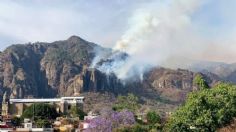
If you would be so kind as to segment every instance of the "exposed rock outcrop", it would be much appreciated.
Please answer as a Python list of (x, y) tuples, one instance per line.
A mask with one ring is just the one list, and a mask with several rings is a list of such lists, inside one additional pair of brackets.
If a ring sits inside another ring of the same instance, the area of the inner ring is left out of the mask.
[[(179, 69), (175, 70), (163, 68), (154, 68), (146, 74), (145, 80), (142, 82), (146, 83), (146, 86), (150, 87), (156, 91), (159, 95), (159, 98), (164, 100), (167, 101), (178, 103), (180, 103), (184, 101), (187, 94), (188, 93), (195, 90), (198, 90), (198, 87), (193, 84), (193, 80), (197, 73), (192, 72), (187, 70)], [(203, 75), (208, 84), (212, 85), (216, 84), (219, 80), (220, 79), (216, 77), (218, 76)]]
[(106, 76), (106, 75), (95, 69), (90, 69), (89, 67), (95, 55), (95, 48), (102, 48), (95, 44), (86, 41), (76, 36), (72, 36), (67, 40), (62, 41), (58, 41), (51, 43), (38, 43), (22, 45), (15, 45), (8, 47), (5, 51), (1, 52), (0, 57), (0, 95), (1, 97), (6, 90), (12, 98), (21, 98), (44, 97), (66, 96), (75, 95), (85, 91), (108, 91), (117, 92), (122, 85), (117, 78), (113, 75)]
[[(165, 102), (177, 103), (178, 104), (184, 100), (187, 93), (197, 88), (193, 86), (192, 81), (195, 75), (195, 73), (185, 70), (173, 70), (162, 68), (155, 68), (144, 75), (144, 80), (135, 82), (126, 82), (125, 85), (113, 74), (107, 75), (96, 69), (91, 69), (90, 66), (96, 54), (97, 49), (107, 51), (110, 49), (103, 48), (93, 43), (84, 40), (77, 36), (73, 36), (66, 40), (53, 42), (53, 43), (37, 43), (22, 45), (13, 45), (9, 47), (4, 51), (0, 53), (0, 96), (1, 98), (6, 91), (11, 98), (22, 98), (45, 97), (68, 96), (80, 95), (81, 93), (88, 92), (108, 92), (116, 95), (131, 92), (143, 97), (158, 100), (165, 100)], [(211, 83), (216, 82), (217, 78), (213, 76), (206, 79)], [(127, 54), (122, 54), (120, 59), (126, 58)], [(103, 60), (105, 61), (100, 63), (107, 63), (114, 60)]]

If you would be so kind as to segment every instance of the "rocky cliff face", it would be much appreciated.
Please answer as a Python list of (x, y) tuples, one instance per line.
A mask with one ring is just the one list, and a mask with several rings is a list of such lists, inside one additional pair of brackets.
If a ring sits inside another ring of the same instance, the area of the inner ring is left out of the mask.
[(28, 96), (40, 96), (42, 95), (42, 91), (46, 91), (47, 90), (47, 93), (52, 93), (48, 91), (49, 90), (47, 86), (42, 86), (44, 85), (46, 80), (43, 79), (44, 73), (40, 69), (40, 61), (42, 57), (42, 54), (46, 51), (46, 47), (38, 45), (15, 45), (8, 48), (4, 51), (0, 57), (1, 62), (0, 63), (0, 87), (1, 91), (6, 92), (7, 92), (9, 96), (13, 97), (22, 98)]
[[(112, 93), (115, 95), (131, 92), (144, 97), (153, 99), (166, 100), (171, 102), (178, 103), (183, 101), (187, 93), (198, 88), (193, 86), (192, 81), (195, 75), (195, 73), (185, 70), (173, 70), (161, 68), (155, 68), (145, 74), (143, 81), (137, 82), (128, 82), (124, 85), (114, 74), (107, 75), (96, 69), (89, 68), (95, 56), (95, 51), (102, 50), (110, 51), (93, 43), (84, 40), (76, 36), (73, 36), (66, 40), (53, 42), (54, 43), (37, 43), (22, 45), (14, 45), (9, 47), (4, 51), (0, 53), (0, 98), (5, 93), (12, 98), (22, 98), (45, 97), (68, 96), (80, 95), (81, 93), (90, 92), (107, 92)], [(217, 79), (214, 77), (208, 78), (210, 82)], [(104, 62), (109, 63), (109, 60)]]
[[(168, 102), (179, 103), (183, 102), (187, 94), (188, 93), (195, 90), (198, 90), (198, 87), (193, 84), (193, 80), (196, 75), (196, 74), (200, 74), (202, 73), (195, 73), (187, 70), (179, 69), (175, 70), (163, 68), (155, 68), (150, 71), (151, 72), (146, 73), (146, 76), (144, 82), (148, 87), (153, 89), (160, 95), (158, 96), (160, 100), (164, 100)], [(216, 76), (206, 75), (202, 74), (203, 76), (208, 83), (208, 84), (212, 85), (216, 84), (219, 80), (220, 79)]]
[(3, 93), (7, 92), (7, 94), (13, 98), (21, 98), (44, 97), (64, 96), (77, 95), (84, 91), (102, 91), (107, 90), (114, 91), (122, 86), (118, 79), (113, 75), (107, 76), (95, 69), (90, 69), (89, 67), (93, 58), (95, 54), (95, 48), (102, 48), (97, 45), (86, 41), (76, 36), (71, 36), (68, 40), (62, 41), (58, 41), (51, 43), (38, 43), (23, 45), (14, 45), (8, 48), (0, 54), (0, 97), (2, 97)]

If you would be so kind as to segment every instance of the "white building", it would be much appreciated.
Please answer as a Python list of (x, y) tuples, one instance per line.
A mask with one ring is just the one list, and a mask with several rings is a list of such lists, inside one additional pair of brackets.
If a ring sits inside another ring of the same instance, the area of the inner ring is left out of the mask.
[[(59, 98), (51, 98), (33, 99), (10, 99), (5, 101), (6, 103), (6, 105), (4, 105), (4, 109), (8, 110), (6, 113), (5, 111), (5, 115), (9, 114), (14, 115), (22, 115), (23, 112), (26, 107), (32, 104), (37, 103), (48, 103), (56, 106), (57, 110), (63, 113), (65, 113), (72, 108), (70, 107), (73, 106), (77, 106), (83, 109), (83, 107), (84, 97), (63, 97)], [(9, 108), (6, 108), (7, 107)]]

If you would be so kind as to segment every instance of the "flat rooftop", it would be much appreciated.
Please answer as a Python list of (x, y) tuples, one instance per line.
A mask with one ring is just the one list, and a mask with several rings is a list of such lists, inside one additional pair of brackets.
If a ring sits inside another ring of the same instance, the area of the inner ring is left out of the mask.
[(76, 100), (83, 101), (84, 99), (84, 97), (63, 97), (59, 98), (44, 98), (36, 99), (38, 98), (30, 99), (10, 99), (10, 103), (49, 103), (54, 102), (69, 101)]

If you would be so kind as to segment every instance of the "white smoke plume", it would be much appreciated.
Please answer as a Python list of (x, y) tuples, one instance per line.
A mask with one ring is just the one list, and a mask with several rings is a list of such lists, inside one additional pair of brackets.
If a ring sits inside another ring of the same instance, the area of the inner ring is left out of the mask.
[[(171, 66), (172, 60), (175, 66), (178, 62), (178, 58), (181, 58), (181, 63), (183, 63), (184, 58), (189, 59), (194, 59), (198, 57), (199, 53), (204, 52), (206, 45), (207, 41), (198, 35), (194, 30), (194, 26), (192, 23), (191, 16), (200, 6), (204, 4), (202, 0), (170, 0), (164, 1), (156, 0), (141, 7), (134, 11), (132, 16), (130, 17), (129, 24), (128, 28), (121, 38), (118, 40), (113, 49), (113, 53), (120, 51), (128, 53), (129, 57), (125, 60), (117, 59), (115, 55), (111, 56), (114, 61), (108, 65), (106, 64), (97, 67), (102, 71), (108, 73), (112, 72), (116, 74), (120, 79), (126, 79), (134, 76), (135, 75), (139, 75), (140, 79), (142, 79), (143, 73), (148, 69), (147, 67), (157, 66), (158, 65)], [(98, 58), (104, 58), (100, 56), (96, 59), (94, 64), (100, 61)], [(183, 64), (179, 64), (180, 68)], [(189, 55), (192, 58), (188, 58)]]
[[(192, 49), (194, 45), (199, 42), (191, 42), (191, 40), (196, 40), (200, 41), (200, 39), (196, 39), (196, 35), (193, 32), (191, 28), (191, 15), (201, 4), (201, 0), (173, 0), (171, 1), (162, 3), (158, 1), (149, 4), (144, 7), (139, 9), (135, 11), (129, 22), (130, 27), (124, 34), (118, 42), (114, 48), (114, 50), (120, 50), (126, 52), (132, 56), (136, 56), (137, 59), (142, 61), (142, 63), (145, 59), (148, 63), (154, 64), (160, 64), (164, 60), (174, 54), (182, 55), (175, 50), (184, 51), (182, 50), (188, 51)], [(139, 59), (137, 58), (141, 57), (144, 59)]]

